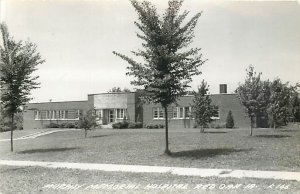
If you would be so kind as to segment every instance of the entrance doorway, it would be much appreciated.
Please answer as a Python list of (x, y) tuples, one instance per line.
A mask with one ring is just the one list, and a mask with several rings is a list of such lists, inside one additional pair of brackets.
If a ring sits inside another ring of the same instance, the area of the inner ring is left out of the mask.
[(113, 123), (115, 120), (115, 113), (114, 109), (109, 109), (109, 123)]

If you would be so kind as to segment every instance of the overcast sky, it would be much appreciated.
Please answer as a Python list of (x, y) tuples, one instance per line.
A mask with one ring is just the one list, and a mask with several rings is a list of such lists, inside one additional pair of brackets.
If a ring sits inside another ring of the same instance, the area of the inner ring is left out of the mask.
[[(36, 74), (40, 76), (41, 88), (32, 92), (33, 102), (55, 101), (78, 100), (87, 100), (87, 94), (107, 92), (111, 87), (118, 86), (132, 89), (130, 82), (133, 78), (125, 75), (128, 64), (112, 54), (113, 50), (130, 55), (130, 51), (140, 48), (141, 42), (134, 33), (138, 31), (133, 23), (137, 18), (137, 14), (128, 0), (19, 0), (7, 1), (2, 3), (1, 12), (2, 20), (6, 21), (11, 35), (18, 40), (29, 40), (37, 44), (39, 51), (46, 62), (38, 67)], [(232, 92), (245, 77), (245, 70), (251, 63), (257, 71), (263, 73), (263, 78), (273, 80), (276, 76), (285, 81), (289, 81), (293, 84), (300, 81), (300, 5), (296, 2), (242, 2), (186, 0), (182, 8), (190, 11), (190, 16), (203, 11), (195, 30), (195, 38), (192, 46), (202, 48), (203, 58), (209, 60), (200, 68), (202, 75), (193, 78), (192, 89), (196, 88), (204, 78), (210, 86), (210, 93), (218, 93), (219, 84), (223, 83), (228, 85), (228, 92)], [(156, 0), (152, 2), (158, 7), (158, 11), (162, 13), (168, 5), (166, 0)]]

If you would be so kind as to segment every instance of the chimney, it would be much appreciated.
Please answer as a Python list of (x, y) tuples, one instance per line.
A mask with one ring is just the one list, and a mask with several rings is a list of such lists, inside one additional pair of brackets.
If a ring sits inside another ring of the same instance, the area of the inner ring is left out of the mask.
[(227, 84), (220, 84), (220, 94), (227, 94)]

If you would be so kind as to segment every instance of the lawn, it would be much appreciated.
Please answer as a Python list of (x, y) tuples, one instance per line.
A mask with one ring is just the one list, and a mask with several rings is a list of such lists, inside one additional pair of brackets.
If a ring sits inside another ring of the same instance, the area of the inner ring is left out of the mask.
[[(200, 134), (198, 129), (170, 129), (170, 148), (172, 152), (171, 156), (164, 155), (164, 129), (124, 129), (120, 130), (108, 129), (100, 129), (89, 132), (88, 137), (84, 139), (84, 131), (65, 131), (51, 134), (32, 139), (15, 141), (15, 152), (11, 153), (9, 141), (0, 142), (0, 159), (13, 160), (52, 161), (98, 163), (129, 164), (210, 168), (227, 168), (234, 169), (269, 170), (300, 171), (300, 125), (292, 125), (278, 130), (268, 129), (255, 129), (253, 137), (249, 137), (249, 129), (207, 129), (205, 133)], [(97, 193), (101, 192), (110, 193), (122, 192), (139, 193), (226, 193), (297, 193), (300, 189), (300, 183), (295, 181), (285, 181), (266, 179), (260, 179), (242, 178), (244, 179), (208, 177), (210, 178), (177, 176), (169, 174), (145, 173), (130, 173), (91, 171), (60, 169), (50, 169), (38, 167), (14, 167), (0, 166), (0, 193)], [(145, 189), (149, 185), (169, 184), (185, 184), (188, 188), (180, 189)], [(99, 185), (123, 185), (138, 185), (138, 189), (120, 190), (99, 188)], [(65, 190), (61, 184), (78, 185), (82, 187), (75, 190)], [(35, 131), (16, 131), (15, 135), (19, 137)], [(255, 184), (255, 189), (247, 189), (248, 184)], [(7, 138), (9, 133), (0, 135), (0, 139)], [(206, 188), (207, 184), (215, 185), (214, 189)], [(231, 185), (236, 186), (240, 184), (238, 188), (230, 189)], [(50, 188), (46, 185), (55, 185), (55, 188)], [(203, 187), (195, 189), (201, 183)], [(272, 188), (267, 188), (273, 184)]]
[(55, 133), (28, 140), (23, 140), (15, 141), (15, 153), (10, 153), (10, 146), (9, 142), (0, 142), (0, 159), (23, 160), (50, 161), (76, 162), (99, 163), (128, 164), (169, 166), (211, 168), (222, 168), (254, 170), (269, 170), (300, 171), (300, 133), (299, 126), (294, 125), (281, 129), (254, 129), (254, 137), (249, 137), (247, 129), (208, 129), (202, 134), (198, 132), (198, 129), (190, 129), (170, 130), (170, 148), (172, 152), (171, 156), (164, 155), (164, 129), (132, 129), (114, 130), (102, 129), (91, 131), (85, 139), (83, 131), (68, 131)]

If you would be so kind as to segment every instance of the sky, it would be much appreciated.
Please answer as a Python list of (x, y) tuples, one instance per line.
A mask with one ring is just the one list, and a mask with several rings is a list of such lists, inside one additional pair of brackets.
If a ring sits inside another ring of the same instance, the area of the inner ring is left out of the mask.
[[(117, 87), (133, 89), (129, 82), (134, 78), (125, 75), (128, 64), (111, 53), (115, 51), (132, 56), (130, 51), (141, 48), (142, 41), (135, 36), (138, 31), (133, 22), (137, 19), (137, 15), (129, 0), (1, 0), (1, 21), (7, 24), (10, 34), (17, 40), (29, 40), (37, 44), (38, 50), (46, 62), (38, 66), (38, 70), (34, 74), (39, 76), (40, 88), (32, 92), (33, 102), (61, 101), (78, 100), (87, 100), (87, 94), (101, 93), (106, 92), (113, 87)], [(277, 77), (294, 84), (300, 81), (300, 9), (298, 1), (229, 1), (185, 0), (181, 10), (190, 10), (189, 18), (201, 11), (203, 12), (195, 29), (195, 35), (194, 42), (189, 46), (202, 48), (203, 59), (209, 59), (200, 68), (202, 74), (193, 78), (191, 89), (196, 89), (203, 79), (210, 85), (210, 93), (214, 94), (219, 92), (219, 84), (227, 84), (229, 93), (233, 92), (239, 84), (243, 82), (246, 76), (246, 69), (251, 63), (257, 72), (262, 72), (262, 78), (272, 80)], [(158, 11), (161, 15), (167, 7), (167, 0), (151, 0), (153, 4), (157, 6)]]

